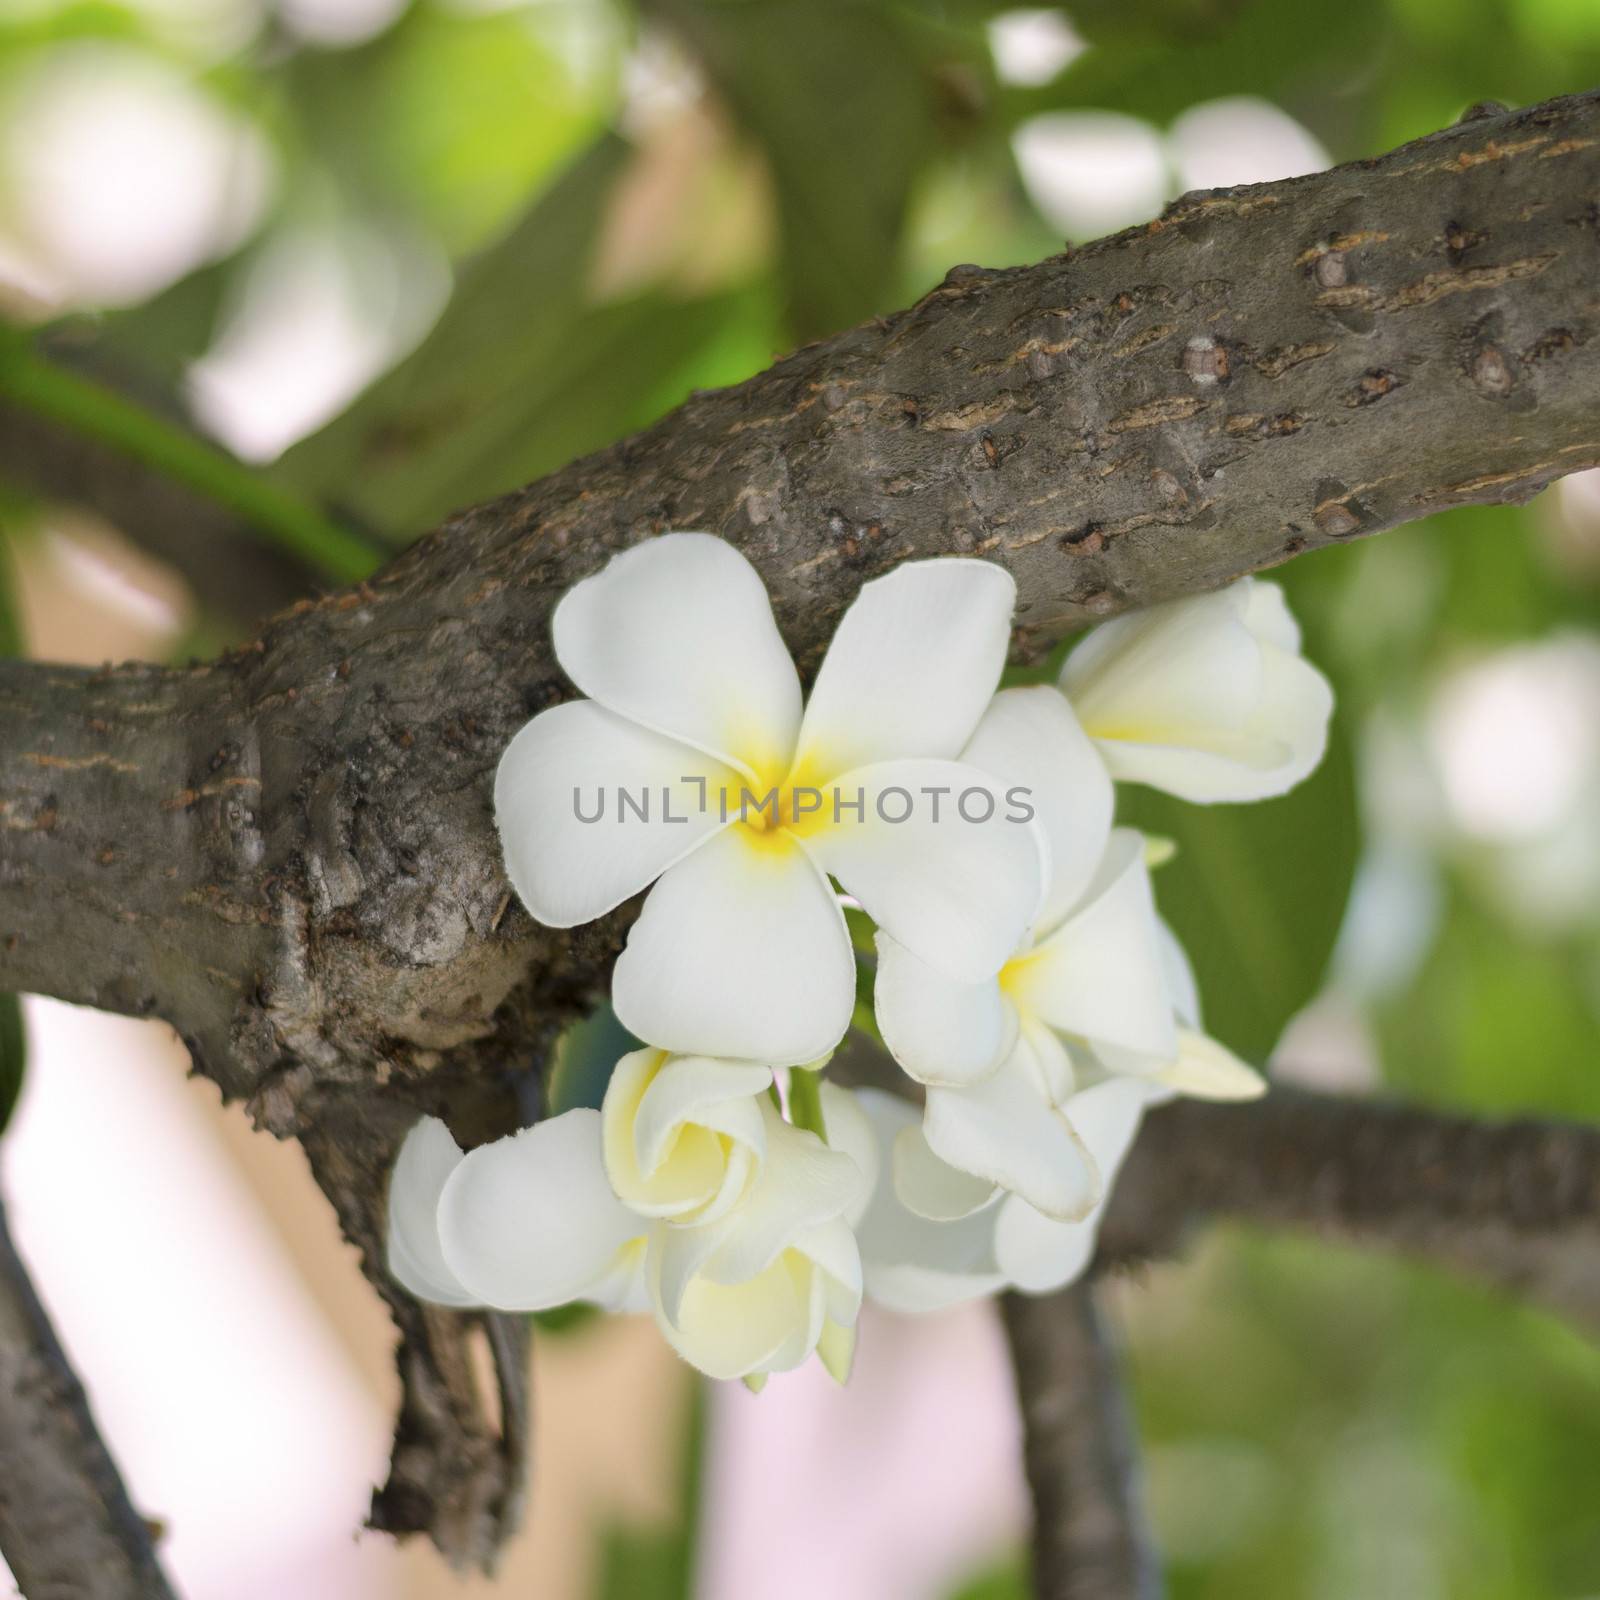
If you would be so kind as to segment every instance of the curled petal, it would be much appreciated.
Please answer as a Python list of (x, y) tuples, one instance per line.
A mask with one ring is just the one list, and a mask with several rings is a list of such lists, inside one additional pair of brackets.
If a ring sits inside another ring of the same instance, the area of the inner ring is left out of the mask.
[(1070, 704), (1057, 689), (1043, 685), (1002, 690), (991, 702), (961, 758), (998, 777), (1006, 787), (1026, 790), (1049, 844), (1050, 878), (1037, 921), (1051, 927), (1079, 900), (1095, 874), (1109, 838), (1113, 807), (1112, 781), (1100, 753), (1080, 725)]
[(933, 968), (967, 983), (992, 978), (1029, 929), (1041, 897), (1049, 847), (1036, 823), (1018, 818), (990, 776), (963, 762), (903, 760), (856, 769), (835, 780), (831, 790), (846, 801), (862, 800), (862, 820), (839, 806), (840, 821), (829, 816), (804, 834), (804, 847), (861, 905), (884, 932)]
[(1101, 1180), (1093, 1158), (1073, 1126), (1042, 1091), (1035, 1068), (1020, 1049), (983, 1082), (965, 1089), (928, 1089), (922, 1129), (933, 1152), (950, 1165), (1023, 1196), (1045, 1214), (1067, 1221), (1085, 1216), (1101, 1194)]
[(1087, 731), (1098, 741), (1113, 777), (1147, 783), (1194, 802), (1247, 801), (1284, 793), (1313, 771), (1325, 748), (1333, 695), (1325, 678), (1298, 654), (1300, 636), (1277, 585), (1246, 577), (1224, 590), (1165, 603), (1103, 623), (1069, 656), (1060, 681)]
[(996, 687), (1008, 648), (1016, 585), (1007, 571), (991, 563), (965, 558), (907, 563), (864, 586), (840, 622), (815, 681), (801, 727), (796, 764), (823, 779), (869, 763), (912, 757), (953, 758), (961, 752)]
[(1258, 1098), (1267, 1091), (1267, 1081), (1255, 1070), (1214, 1039), (1195, 1030), (1181, 1029), (1179, 1035), (1179, 1048), (1176, 1060), (1157, 1075), (1157, 1081), (1181, 1094), (1197, 1098), (1224, 1101), (1242, 1101)]
[(932, 1151), (921, 1128), (912, 1123), (901, 1130), (894, 1139), (891, 1152), (894, 1190), (903, 1205), (919, 1216), (933, 1221), (950, 1222), (970, 1215), (986, 1207), (998, 1192), (995, 1183), (951, 1166)]
[(828, 1146), (848, 1156), (856, 1165), (861, 1177), (857, 1201), (843, 1212), (845, 1222), (854, 1229), (865, 1212), (877, 1183), (881, 1156), (873, 1127), (856, 1093), (825, 1080), (819, 1085)]
[(854, 1326), (844, 1326), (830, 1321), (825, 1324), (817, 1344), (817, 1354), (825, 1369), (834, 1380), (841, 1385), (847, 1383), (852, 1369), (856, 1344), (856, 1330)]
[(713, 1221), (740, 1200), (751, 1182), (765, 1144), (765, 1129), (754, 1098), (771, 1082), (771, 1070), (748, 1063), (725, 1062), (696, 1057), (669, 1057), (663, 1052), (647, 1048), (622, 1057), (613, 1071), (602, 1108), (603, 1150), (606, 1173), (618, 1198), (640, 1215)]
[(875, 1017), (886, 1046), (898, 1064), (917, 1082), (955, 1086), (976, 1082), (997, 1066), (1013, 1045), (1017, 1028), (1016, 1010), (1006, 1001), (993, 976), (972, 984), (952, 978), (918, 958), (897, 941), (880, 931), (876, 940), (878, 960), (874, 986)]
[(652, 889), (613, 973), (613, 1005), (619, 1019), (635, 1035), (676, 1053), (787, 1065), (814, 1061), (834, 1049), (848, 1026), (855, 995), (855, 964), (842, 912), (826, 880), (799, 847), (781, 830), (762, 837), (738, 823), (668, 871)]
[(766, 1126), (766, 1157), (759, 1179), (745, 1202), (728, 1218), (718, 1248), (705, 1260), (704, 1271), (717, 1282), (737, 1282), (763, 1271), (783, 1250), (797, 1244), (807, 1232), (835, 1221), (860, 1206), (866, 1185), (865, 1175), (850, 1155), (825, 1145), (814, 1133), (791, 1126), (764, 1097), (759, 1103)]
[(684, 1248), (675, 1236), (687, 1230), (661, 1230), (652, 1237), (648, 1272), (657, 1310), (657, 1321), (664, 1336), (682, 1358), (711, 1377), (731, 1379), (764, 1370), (792, 1339), (796, 1329), (810, 1327), (813, 1267), (795, 1251), (786, 1251), (757, 1276), (735, 1284), (720, 1284), (699, 1273), (686, 1274), (675, 1296), (674, 1315), (668, 1315), (662, 1297), (663, 1252)]
[(1079, 1220), (1064, 1220), (1044, 1215), (1019, 1194), (1007, 1198), (998, 1210), (995, 1239), (996, 1259), (1008, 1280), (1025, 1292), (1040, 1293), (1059, 1288), (1079, 1277), (1093, 1255), (1100, 1222), (1115, 1177), (1132, 1144), (1145, 1108), (1166, 1095), (1139, 1080), (1112, 1078), (1074, 1095), (1065, 1109), (1104, 1177), (1104, 1193), (1091, 1212)]
[(589, 701), (571, 701), (538, 715), (518, 733), (504, 752), (496, 772), (494, 804), (507, 873), (520, 899), (538, 921), (552, 927), (570, 927), (595, 919), (642, 889), (722, 827), (720, 798), (728, 786), (738, 789), (738, 774), (685, 744), (660, 736)]
[(574, 586), (557, 605), (552, 624), (556, 656), (581, 691), (623, 717), (690, 745), (749, 775), (786, 769), (799, 725), (801, 699), (797, 673), (774, 622), (765, 589), (754, 567), (730, 544), (705, 533), (672, 533), (644, 542), (616, 556), (600, 572)]
[(408, 1133), (396, 1161), (389, 1185), (387, 1248), (389, 1270), (398, 1281), (419, 1299), (450, 1306), (474, 1306), (480, 1302), (463, 1287), (445, 1260), (439, 1237), (438, 1211), (441, 1192), (464, 1156), (443, 1122), (435, 1118), (423, 1118)]
[(452, 1273), (480, 1303), (507, 1310), (540, 1310), (581, 1298), (612, 1306), (627, 1297), (646, 1225), (623, 1206), (610, 1189), (601, 1161), (601, 1115), (589, 1109), (575, 1109), (470, 1152), (445, 1184), (439, 1210), (439, 1231), (444, 1257)]

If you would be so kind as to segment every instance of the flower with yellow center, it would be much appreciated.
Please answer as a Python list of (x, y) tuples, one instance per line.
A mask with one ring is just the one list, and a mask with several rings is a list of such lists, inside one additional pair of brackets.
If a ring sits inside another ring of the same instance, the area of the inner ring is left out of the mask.
[(495, 806), (509, 879), (534, 918), (556, 928), (587, 922), (650, 887), (613, 976), (616, 1015), (636, 1035), (674, 1052), (791, 1065), (822, 1057), (843, 1037), (854, 1002), (854, 959), (832, 878), (888, 933), (937, 971), (964, 982), (992, 976), (1031, 922), (1044, 869), (1038, 830), (999, 800), (991, 778), (957, 759), (984, 711), (1005, 660), (1015, 585), (1001, 567), (963, 558), (907, 564), (864, 586), (840, 622), (803, 712), (800, 684), (756, 572), (731, 545), (705, 534), (668, 534), (627, 550), (563, 597), (552, 622), (557, 660), (586, 698), (541, 713), (512, 739), (496, 773)]
[(964, 757), (1033, 793), (1050, 847), (1051, 874), (1039, 919), (994, 978), (980, 983), (952, 983), (885, 932), (879, 933), (875, 1004), (879, 1030), (896, 1061), (927, 1088), (921, 1132), (896, 1142), (896, 1189), (909, 1208), (931, 1219), (956, 1217), (984, 1205), (1001, 1188), (1021, 1197), (1045, 1217), (1067, 1223), (1086, 1217), (1104, 1193), (1103, 1173), (1072, 1120), (1074, 1093), (1111, 1075), (1140, 1080), (1149, 1090), (1234, 1099), (1260, 1092), (1260, 1078), (1194, 1026), (1191, 982), (1175, 942), (1156, 915), (1141, 835), (1111, 826), (1111, 786), (1098, 755), (1060, 693), (1043, 686), (1002, 691), (980, 724)]
[(388, 1252), (392, 1272), (413, 1293), (438, 1303), (537, 1311), (580, 1299), (614, 1310), (652, 1310), (664, 1335), (683, 1358), (711, 1376), (755, 1379), (798, 1366), (815, 1352), (839, 1382), (848, 1375), (862, 1290), (860, 1261), (852, 1230), (874, 1185), (876, 1152), (859, 1114), (839, 1090), (821, 1088), (831, 1143), (785, 1121), (768, 1093), (772, 1070), (740, 1062), (674, 1057), (646, 1048), (618, 1062), (601, 1112), (575, 1109), (463, 1155), (441, 1122), (424, 1118), (406, 1139), (391, 1180)]

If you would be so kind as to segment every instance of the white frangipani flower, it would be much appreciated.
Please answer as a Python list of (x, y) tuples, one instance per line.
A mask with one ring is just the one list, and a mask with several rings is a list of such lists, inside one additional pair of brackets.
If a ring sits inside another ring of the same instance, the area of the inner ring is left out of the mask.
[[(1102, 1216), (1118, 1171), (1131, 1146), (1146, 1107), (1172, 1096), (1170, 1091), (1133, 1078), (1108, 1078), (1074, 1095), (1070, 1105), (1074, 1126), (1104, 1179), (1104, 1192), (1084, 1218), (1067, 1222), (1047, 1217), (1018, 1195), (996, 1192), (975, 1210), (942, 1221), (923, 1216), (904, 1204), (891, 1171), (908, 1144), (922, 1143), (915, 1106), (882, 1091), (862, 1090), (858, 1097), (880, 1143), (880, 1172), (869, 1207), (857, 1230), (867, 1295), (892, 1309), (912, 1313), (932, 1311), (1011, 1287), (1033, 1294), (1054, 1291), (1077, 1279), (1092, 1260)], [(946, 1181), (956, 1185), (964, 1175), (952, 1172)]]
[(1068, 657), (1059, 680), (1083, 727), (1097, 744), (1114, 778), (1152, 785), (1187, 800), (1204, 803), (1257, 800), (1285, 793), (1312, 772), (1324, 753), (1333, 698), (1327, 679), (1300, 655), (1300, 631), (1277, 584), (1246, 576), (1221, 591), (1174, 600), (1109, 620), (1093, 629)]
[[(652, 1310), (664, 1335), (683, 1358), (711, 1376), (756, 1378), (798, 1366), (815, 1351), (840, 1382), (848, 1373), (862, 1286), (853, 1226), (870, 1192), (875, 1151), (857, 1135), (848, 1153), (785, 1121), (766, 1092), (772, 1070), (737, 1062), (677, 1057), (646, 1048), (619, 1061), (602, 1112), (572, 1110), (463, 1155), (440, 1121), (425, 1118), (406, 1139), (391, 1182), (389, 1257), (394, 1276), (420, 1297), (444, 1304), (536, 1311), (581, 1298), (613, 1310)], [(828, 1085), (821, 1096), (847, 1135), (851, 1109)]]
[(1028, 786), (1051, 847), (1051, 875), (1040, 920), (994, 979), (974, 984), (955, 984), (881, 932), (875, 998), (878, 1027), (891, 1054), (910, 1075), (927, 1086), (921, 1135), (898, 1139), (893, 1166), (897, 1192), (909, 1208), (930, 1219), (951, 1220), (987, 1202), (997, 1188), (1012, 1191), (1047, 1217), (1068, 1223), (1084, 1218), (1103, 1194), (1104, 1179), (1071, 1114), (1073, 1094), (1107, 1073), (1128, 1075), (1152, 1087), (1228, 1098), (1260, 1092), (1260, 1079), (1219, 1045), (1178, 1022), (1194, 991), (1174, 942), (1157, 919), (1141, 835), (1126, 829), (1110, 830), (1109, 781), (1066, 701), (1048, 686), (1002, 691), (984, 716), (966, 756), (1004, 781)]
[(669, 534), (627, 550), (563, 597), (553, 620), (555, 654), (586, 696), (540, 714), (513, 739), (498, 769), (494, 800), (509, 876), (535, 918), (557, 928), (588, 922), (654, 882), (613, 975), (613, 1007), (631, 1032), (671, 1050), (790, 1065), (823, 1057), (844, 1035), (854, 998), (854, 960), (830, 875), (888, 932), (934, 969), (971, 982), (998, 969), (1034, 914), (1042, 872), (1039, 834), (999, 804), (987, 823), (957, 814), (955, 796), (986, 781), (958, 758), (992, 695), (1006, 653), (1015, 586), (1003, 568), (973, 559), (910, 563), (864, 586), (839, 625), (802, 715), (800, 686), (756, 572), (732, 546), (705, 534)]

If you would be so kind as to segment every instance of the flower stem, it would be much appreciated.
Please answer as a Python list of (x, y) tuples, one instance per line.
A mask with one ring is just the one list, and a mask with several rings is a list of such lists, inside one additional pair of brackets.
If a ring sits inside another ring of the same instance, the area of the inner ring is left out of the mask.
[(826, 1143), (826, 1131), (820, 1092), (821, 1072), (798, 1067), (791, 1069), (789, 1079), (789, 1103), (790, 1119), (794, 1126), (812, 1131)]

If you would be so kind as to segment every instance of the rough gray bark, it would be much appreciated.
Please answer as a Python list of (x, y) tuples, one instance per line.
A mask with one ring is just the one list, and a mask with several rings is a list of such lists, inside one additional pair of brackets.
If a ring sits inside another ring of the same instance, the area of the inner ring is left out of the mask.
[(381, 1273), (382, 1174), (404, 1122), (437, 1111), (468, 1141), (515, 1125), (518, 1078), (533, 1071), (553, 1030), (601, 994), (631, 910), (567, 934), (538, 929), (509, 895), (492, 829), (490, 776), (507, 739), (527, 717), (570, 693), (549, 651), (548, 616), (559, 594), (623, 546), (671, 527), (711, 528), (745, 551), (768, 579), (780, 627), (808, 666), (861, 582), (909, 557), (975, 552), (1009, 567), (1020, 585), (1019, 653), (1035, 653), (1073, 624), (1187, 591), (1452, 504), (1526, 497), (1558, 475), (1600, 462), (1600, 96), (1588, 95), (1462, 125), (1378, 159), (1287, 183), (1183, 198), (1155, 223), (1024, 270), (959, 269), (913, 309), (806, 348), (735, 389), (697, 396), (653, 428), (499, 501), (462, 513), (361, 588), (296, 606), (245, 649), (188, 671), (0, 663), (0, 985), (172, 1022), (203, 1072), (277, 1135), (298, 1137), (400, 1323), (407, 1392), (392, 1481), (375, 1502), (380, 1526), (429, 1532), (453, 1560), (489, 1561), (519, 1494), (521, 1450), (464, 1378), (469, 1320), (415, 1307)]
[(131, 1504), (114, 1463), (99, 1436), (85, 1396), (19, 1258), (0, 1209), (0, 1480), (0, 1548), (28, 1600), (173, 1600), (153, 1551), (149, 1529)]
[(1384, 1249), (1440, 1263), (1551, 1309), (1600, 1334), (1600, 1129), (1531, 1119), (1496, 1123), (1414, 1107), (1278, 1087), (1247, 1106), (1178, 1102), (1151, 1113), (1131, 1154), (1101, 1232), (1102, 1262), (1135, 1261), (1177, 1250), (1189, 1230), (1206, 1220), (1237, 1219), (1269, 1227), (1306, 1229), (1331, 1240)]
[(1165, 1592), (1160, 1565), (1146, 1529), (1133, 1429), (1127, 1410), (1113, 1338), (1087, 1281), (1045, 1297), (1002, 1296), (1001, 1309), (1013, 1360), (1024, 1429), (1024, 1456), (1034, 1507), (1032, 1547), (1033, 1588), (1038, 1600), (1157, 1600)]

